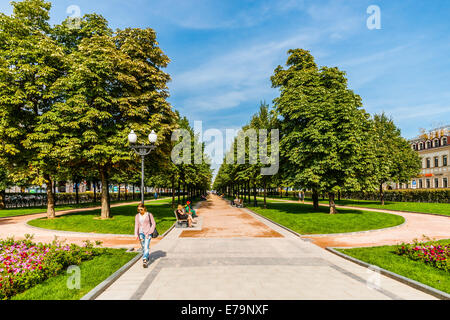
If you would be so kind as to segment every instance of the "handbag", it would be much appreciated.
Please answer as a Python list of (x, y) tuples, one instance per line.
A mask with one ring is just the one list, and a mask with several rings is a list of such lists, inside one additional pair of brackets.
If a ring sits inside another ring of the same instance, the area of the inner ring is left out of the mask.
[[(151, 235), (152, 238), (157, 238), (159, 235), (158, 230), (157, 232), (156, 226), (152, 234)], [(150, 226), (152, 226), (151, 220), (150, 218), (150, 214), (152, 213), (149, 214)]]

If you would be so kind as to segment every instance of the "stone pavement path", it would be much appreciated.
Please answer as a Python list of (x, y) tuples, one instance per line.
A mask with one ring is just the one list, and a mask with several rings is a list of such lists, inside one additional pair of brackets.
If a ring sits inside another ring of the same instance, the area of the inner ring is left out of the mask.
[[(0, 218), (0, 239), (3, 239), (14, 236), (15, 239), (24, 239), (25, 234), (33, 234), (34, 236), (33, 241), (47, 243), (53, 241), (57, 235), (58, 240), (64, 240), (68, 243), (74, 243), (82, 246), (84, 240), (96, 241), (97, 240), (102, 241), (102, 246), (114, 248), (139, 248), (140, 246), (135, 237), (130, 235), (115, 235), (92, 233), (79, 232), (61, 231), (36, 228), (27, 224), (28, 221), (44, 217), (46, 217), (46, 213), (39, 213), (41, 214), (36, 214), (12, 217), (4, 217)], [(56, 211), (56, 216), (59, 216), (71, 213), (89, 211), (99, 209), (102, 207), (92, 207), (88, 208), (84, 208), (60, 211)], [(140, 201), (136, 201), (132, 202), (111, 204), (111, 207), (130, 205), (137, 205)], [(159, 238), (153, 240), (155, 244), (161, 239)], [(154, 200), (146, 200), (146, 204), (149, 201), (156, 201)]]
[[(450, 216), (442, 216), (389, 210), (366, 208), (347, 206), (335, 206), (338, 208), (345, 208), (368, 211), (379, 212), (383, 212), (402, 216), (405, 220), (405, 223), (397, 227), (358, 233), (352, 233), (320, 236), (318, 235), (305, 235), (301, 238), (309, 238), (317, 245), (321, 247), (362, 247), (371, 246), (394, 245), (404, 242), (406, 243), (411, 242), (415, 239), (422, 239), (424, 235), (432, 239), (450, 239)], [(275, 199), (279, 201), (295, 203), (299, 203), (298, 201)], [(325, 203), (320, 205), (327, 206)]]
[(303, 240), (282, 228), (244, 209), (238, 209), (228, 206), (226, 202), (212, 194), (197, 211), (199, 215), (198, 225), (192, 229), (173, 228), (158, 244), (151, 243), (150, 267), (144, 269), (140, 261), (135, 264), (96, 299), (158, 299), (190, 300), (203, 299), (245, 300), (266, 299), (270, 300), (285, 299), (435, 299), (429, 295), (341, 258), (309, 242)]

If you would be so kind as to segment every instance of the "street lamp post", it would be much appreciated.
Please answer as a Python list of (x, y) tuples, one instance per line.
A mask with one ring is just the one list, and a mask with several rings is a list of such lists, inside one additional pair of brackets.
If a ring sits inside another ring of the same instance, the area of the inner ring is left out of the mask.
[(149, 141), (152, 145), (136, 145), (137, 140), (137, 136), (134, 132), (132, 129), (130, 133), (128, 136), (128, 140), (130, 144), (130, 148), (134, 150), (136, 154), (140, 155), (141, 157), (141, 203), (144, 204), (144, 164), (145, 156), (149, 154), (157, 147), (153, 144), (155, 144), (157, 140), (157, 136), (155, 132), (152, 130), (148, 137)]

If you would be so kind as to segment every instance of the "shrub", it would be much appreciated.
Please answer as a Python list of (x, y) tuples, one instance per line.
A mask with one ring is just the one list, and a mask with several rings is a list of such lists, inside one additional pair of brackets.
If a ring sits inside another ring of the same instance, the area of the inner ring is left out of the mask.
[(70, 265), (77, 265), (86, 260), (89, 260), (102, 253), (104, 249), (94, 247), (89, 241), (85, 241), (85, 245), (81, 247), (74, 244), (66, 245), (55, 240), (50, 244), (37, 243), (33, 243), (30, 237), (26, 237), (26, 239), (17, 241), (11, 238), (4, 240), (0, 240), (0, 300), (8, 299), (13, 296), (28, 289), (50, 277), (54, 276), (62, 272)]
[[(405, 189), (401, 190), (386, 190), (384, 193), (384, 197), (385, 201), (407, 202), (450, 203), (450, 189)], [(349, 199), (370, 200), (378, 201), (380, 197), (378, 192), (344, 192), (341, 196), (345, 199)]]
[(450, 272), (450, 244), (444, 245), (434, 242), (430, 243), (418, 242), (416, 239), (413, 244), (407, 244), (403, 243), (396, 248), (395, 253), (399, 255), (407, 256), (409, 258), (413, 260), (418, 260), (437, 268)]

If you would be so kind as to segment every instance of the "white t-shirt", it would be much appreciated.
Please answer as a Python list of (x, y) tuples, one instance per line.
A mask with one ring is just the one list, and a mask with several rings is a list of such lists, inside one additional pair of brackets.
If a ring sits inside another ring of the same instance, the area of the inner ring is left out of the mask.
[(139, 214), (139, 233), (143, 233), (143, 226), (145, 219), (148, 219), (148, 212), (145, 212), (143, 215)]

